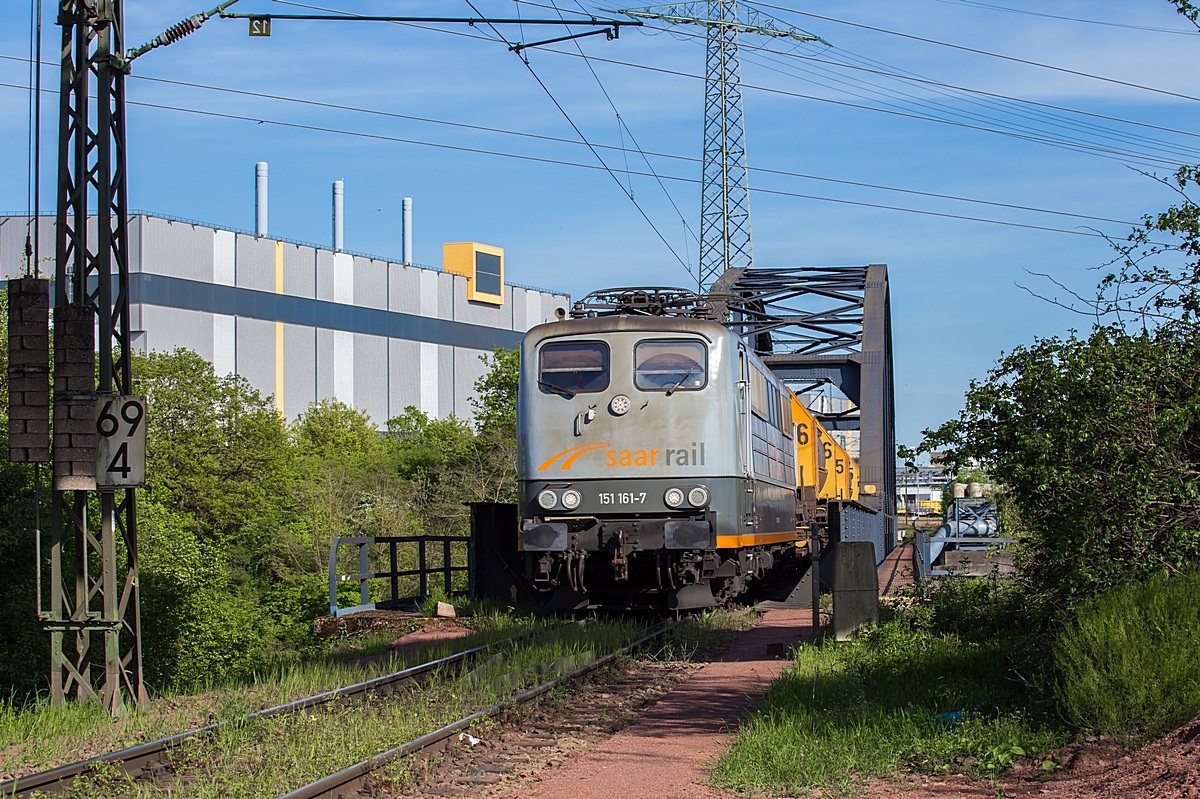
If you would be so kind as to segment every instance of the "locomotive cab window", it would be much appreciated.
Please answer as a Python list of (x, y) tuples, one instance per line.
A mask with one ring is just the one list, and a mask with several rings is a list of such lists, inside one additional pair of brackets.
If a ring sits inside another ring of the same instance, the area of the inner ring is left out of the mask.
[(609, 347), (603, 342), (570, 341), (550, 343), (543, 346), (540, 353), (539, 389), (544, 393), (572, 395), (579, 393), (600, 392), (609, 386)]
[(707, 351), (704, 343), (693, 340), (645, 340), (637, 343), (634, 353), (634, 381), (637, 388), (650, 391), (693, 391), (703, 389), (707, 382)]

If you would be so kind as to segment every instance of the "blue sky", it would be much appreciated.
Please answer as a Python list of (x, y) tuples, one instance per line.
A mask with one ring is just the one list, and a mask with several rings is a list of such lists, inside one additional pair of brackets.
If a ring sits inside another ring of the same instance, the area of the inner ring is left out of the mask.
[[(577, 138), (568, 121), (519, 59), (485, 31), (446, 27), (454, 33), (387, 24), (276, 21), (271, 38), (247, 38), (247, 22), (213, 19), (194, 35), (135, 61), (129, 100), (252, 118), (250, 122), (137, 105), (129, 107), (131, 207), (243, 229), (253, 227), (253, 162), (269, 161), (271, 234), (321, 244), (330, 240), (330, 183), (345, 179), (347, 248), (399, 258), (401, 198), (414, 197), (415, 261), (440, 265), (442, 242), (476, 240), (505, 247), (511, 281), (582, 294), (607, 285), (687, 285), (690, 276), (607, 172), (387, 140), (404, 139), (597, 166), (584, 146), (142, 80), (152, 77), (561, 138)], [(1200, 102), (1163, 93), (1200, 96), (1200, 35), (1164, 1), (902, 0), (889, 3), (775, 0), (775, 5), (1161, 89), (1151, 92), (760, 6), (761, 10), (824, 38), (832, 47), (744, 40), (745, 108), (750, 166), (1130, 221), (1170, 203), (1174, 196), (1136, 169), (1167, 175), (1175, 162), (1200, 163), (1200, 138), (983, 97), (946, 97), (934, 83), (896, 82), (892, 73), (1183, 131), (1200, 132)], [(1086, 293), (1112, 252), (1102, 239), (757, 192), (751, 202), (756, 264), (762, 266), (888, 263), (892, 287), (899, 441), (916, 444), (920, 430), (954, 415), (970, 378), (982, 376), (1002, 350), (1089, 323), (1022, 290), (1062, 294), (1028, 273), (1045, 273)], [(703, 81), (703, 44), (693, 31), (625, 30), (617, 42), (594, 36), (581, 42), (600, 83), (572, 43), (527, 53), (533, 70), (590, 142), (628, 148), (630, 131), (643, 150), (698, 158), (701, 146)], [(755, 188), (1007, 221), (1084, 233), (1093, 227), (1121, 237), (1129, 226), (978, 205), (758, 172), (750, 180)], [(26, 210), (27, 93), (0, 86), (0, 212)], [(695, 263), (697, 246), (662, 189), (651, 177), (620, 178), (681, 259)], [(213, 0), (126, 2), (127, 45), (137, 45)], [(344, 2), (330, 7), (366, 14), (470, 15), (467, 2)], [(0, 56), (28, 56), (29, 2), (0, 4)], [(45, 101), (43, 209), (52, 208), (56, 103)], [(663, 181), (691, 229), (697, 230), (699, 187), (695, 182)], [(656, 171), (696, 181), (697, 162), (653, 158)], [(29, 65), (0, 58), (0, 83), (25, 85)], [(237, 11), (303, 12), (271, 0), (240, 0)], [(46, 2), (44, 59), (54, 60), (59, 33)], [(511, 0), (476, 0), (484, 14), (514, 16), (518, 8)], [(601, 150), (610, 168), (625, 169), (626, 153)], [(272, 122), (354, 131), (370, 138), (282, 126)], [(554, 11), (522, 3), (522, 16), (547, 16)], [(529, 41), (540, 31), (504, 30), (506, 36)], [(629, 169), (646, 170), (637, 152), (628, 154)], [(1090, 150), (1055, 145), (1067, 136)], [(46, 68), (44, 82), (55, 87), (58, 70)], [(1080, 18), (1114, 25), (1054, 19), (1038, 14)], [(621, 131), (605, 90), (629, 129)], [(941, 124), (918, 116), (938, 116), (964, 124)], [(843, 103), (893, 109), (894, 115)]]

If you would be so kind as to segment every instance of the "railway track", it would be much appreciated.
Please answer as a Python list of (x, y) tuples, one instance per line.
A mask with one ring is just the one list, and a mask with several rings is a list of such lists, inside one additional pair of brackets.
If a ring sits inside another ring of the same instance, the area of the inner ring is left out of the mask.
[(0, 797), (24, 797), (35, 793), (54, 794), (61, 792), (75, 779), (111, 765), (133, 778), (149, 765), (166, 759), (170, 751), (189, 741), (224, 729), (275, 716), (296, 713), (340, 699), (354, 698), (372, 692), (386, 696), (405, 683), (445, 667), (456, 666), (487, 650), (527, 638), (553, 633), (575, 623), (571, 622), (545, 631), (529, 632), (474, 647), (395, 672), (231, 719), (208, 725), (34, 774), (15, 778), (0, 784)]
[[(614, 652), (604, 655), (561, 675), (459, 719), (434, 731), (380, 753), (360, 762), (282, 795), (279, 799), (336, 799), (365, 788), (365, 781), (371, 773), (401, 757), (442, 746), (457, 733), (461, 735), (478, 722), (491, 718), (543, 695), (561, 684), (578, 679), (616, 660), (639, 646), (662, 636), (676, 627), (678, 622), (661, 625)], [(546, 738), (530, 738), (522, 742), (528, 746), (553, 746), (553, 740)], [(504, 766), (493, 763), (484, 763), (480, 777), (490, 767), (493, 775)], [(484, 777), (483, 782), (495, 781), (490, 777)]]

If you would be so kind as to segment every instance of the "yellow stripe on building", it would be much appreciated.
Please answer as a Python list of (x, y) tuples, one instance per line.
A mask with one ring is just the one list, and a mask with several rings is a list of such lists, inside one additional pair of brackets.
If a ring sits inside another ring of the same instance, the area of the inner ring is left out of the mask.
[[(276, 320), (275, 327), (275, 406), (278, 414), (284, 415), (284, 323)], [(284, 294), (283, 247), (283, 242), (275, 241), (275, 294)]]

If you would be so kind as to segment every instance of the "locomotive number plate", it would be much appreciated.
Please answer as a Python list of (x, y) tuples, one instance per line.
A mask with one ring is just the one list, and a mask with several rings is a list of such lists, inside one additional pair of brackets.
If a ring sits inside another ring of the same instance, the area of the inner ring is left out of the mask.
[(647, 496), (646, 492), (617, 492), (613, 493), (598, 493), (600, 505), (612, 505), (617, 504), (622, 505), (643, 504)]

